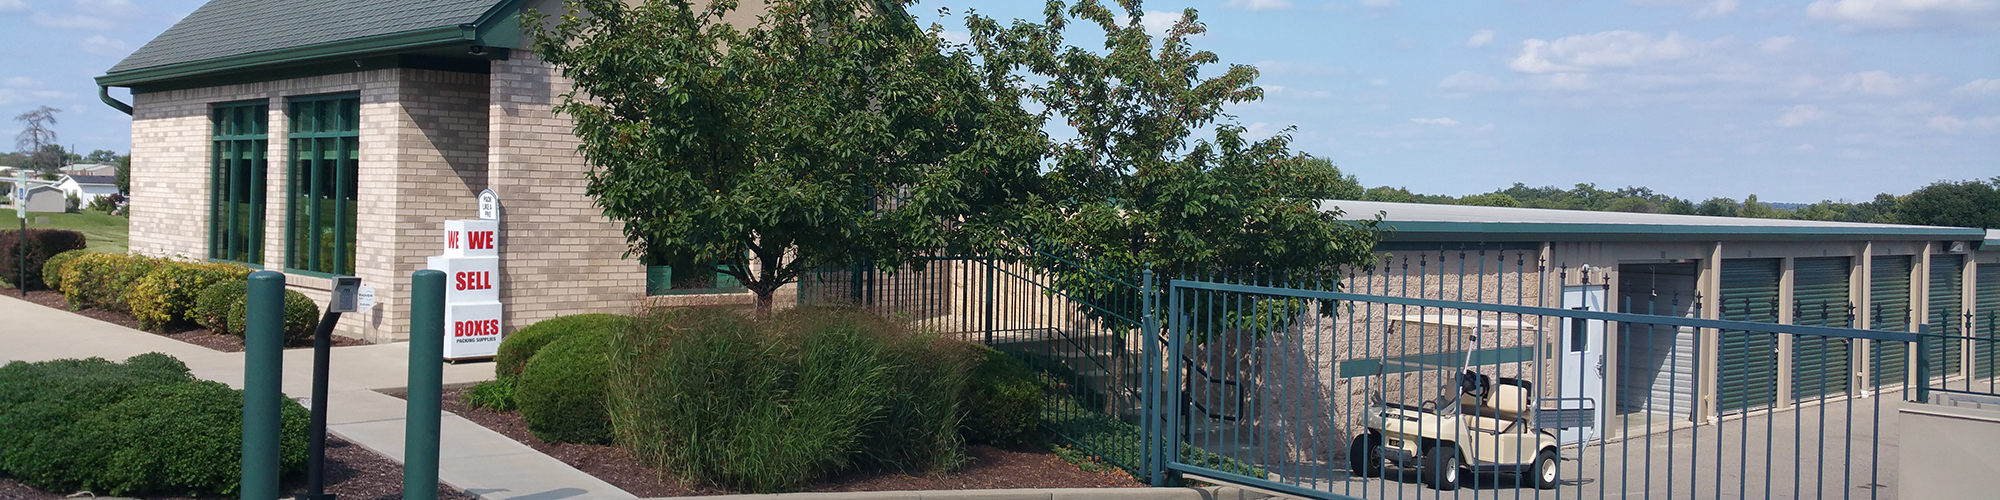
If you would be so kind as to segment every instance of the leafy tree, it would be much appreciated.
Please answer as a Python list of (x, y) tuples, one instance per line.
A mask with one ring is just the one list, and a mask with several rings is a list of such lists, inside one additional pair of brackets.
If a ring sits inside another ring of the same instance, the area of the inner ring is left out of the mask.
[[(1244, 139), (1244, 129), (1222, 111), (1225, 105), (1262, 99), (1255, 67), (1241, 65), (1205, 72), (1220, 59), (1214, 53), (1194, 48), (1189, 39), (1206, 31), (1195, 10), (1189, 9), (1157, 39), (1141, 23), (1145, 12), (1137, 0), (1121, 1), (1122, 14), (1092, 0), (1070, 4), (1048, 1), (1042, 23), (1017, 20), (1009, 27), (979, 15), (968, 16), (971, 43), (992, 71), (1003, 70), (1049, 118), (1075, 129), (1075, 137), (1049, 145), (1046, 205), (1030, 214), (1034, 233), (1088, 258), (1094, 267), (1136, 270), (1149, 266), (1165, 275), (1215, 268), (1262, 274), (1284, 269), (1297, 284), (1332, 283), (1340, 265), (1369, 263), (1378, 234), (1374, 221), (1346, 222), (1338, 211), (1321, 210), (1320, 200), (1361, 196), (1358, 182), (1340, 174), (1329, 162), (1290, 152), (1288, 131), (1258, 142)], [(1103, 298), (1121, 291), (1084, 270), (1056, 266), (1057, 285), (1074, 296)], [(1102, 51), (1065, 45), (1066, 28), (1072, 20), (1102, 32)], [(1094, 302), (1137, 305), (1138, 301), (1121, 298)], [(1212, 129), (1213, 138), (1193, 138), (1202, 129)]]
[(713, 263), (757, 295), (759, 311), (770, 310), (773, 292), (815, 266), (868, 262), (891, 267), (913, 254), (939, 248), (974, 246), (998, 233), (1012, 206), (1035, 206), (1013, 200), (1034, 195), (1035, 163), (1045, 139), (1009, 89), (992, 89), (963, 50), (945, 53), (938, 33), (919, 30), (902, 11), (906, 0), (777, 0), (755, 26), (739, 28), (723, 21), (737, 2), (654, 1), (632, 5), (616, 0), (572, 0), (560, 19), (528, 14), (534, 50), (575, 84), (556, 109), (574, 120), (582, 156), (594, 166), (587, 189), (607, 216), (622, 222), (633, 253)]
[(130, 193), (130, 177), (131, 159), (130, 155), (120, 155), (116, 157), (115, 182), (119, 193)]
[[(16, 116), (15, 120), (21, 123), (22, 131), (17, 134), (16, 146), (28, 156), (22, 167), (45, 172), (51, 172), (58, 168), (66, 155), (52, 156), (49, 147), (56, 145), (57, 135), (52, 127), (58, 123), (55, 114), (61, 110), (45, 106), (40, 106), (35, 109)], [(60, 155), (62, 149), (58, 147), (52, 151)]]
[(1727, 198), (1710, 198), (1699, 205), (1694, 212), (1698, 215), (1732, 217), (1739, 216), (1743, 206), (1733, 199)]
[(94, 150), (89, 154), (82, 157), (80, 161), (84, 162), (102, 164), (114, 164), (119, 156), (115, 151), (101, 150)]
[(2000, 175), (1988, 180), (1973, 180), (1958, 182), (1936, 182), (1902, 197), (1897, 202), (1894, 218), (1898, 223), (1910, 224), (1983, 228), (2000, 228)]
[(1457, 200), (1459, 205), (1502, 207), (1522, 207), (1521, 203), (1517, 200), (1510, 196), (1502, 193), (1489, 193), (1485, 194), (1462, 197)]
[(1772, 208), (1770, 205), (1760, 202), (1755, 194), (1752, 194), (1747, 196), (1743, 202), (1738, 216), (1742, 217), (1761, 218), (1790, 218), (1787, 212)]

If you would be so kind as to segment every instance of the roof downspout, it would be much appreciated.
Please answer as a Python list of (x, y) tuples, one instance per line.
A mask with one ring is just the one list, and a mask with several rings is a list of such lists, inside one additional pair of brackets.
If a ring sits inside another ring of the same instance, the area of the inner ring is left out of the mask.
[(108, 86), (100, 85), (100, 90), (99, 94), (100, 98), (104, 103), (129, 116), (133, 114), (133, 107), (117, 100), (110, 96), (108, 92)]

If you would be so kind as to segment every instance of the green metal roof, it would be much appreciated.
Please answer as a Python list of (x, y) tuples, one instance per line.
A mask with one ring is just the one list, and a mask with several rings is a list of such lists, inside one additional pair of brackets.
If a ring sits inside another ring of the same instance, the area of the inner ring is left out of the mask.
[(292, 0), (211, 0), (98, 77), (100, 85), (129, 85), (211, 73), (359, 54), (375, 54), (457, 41), (471, 45), (487, 30), (499, 24), (512, 25), (521, 0), (354, 0), (307, 2)]
[(1989, 238), (1987, 230), (1971, 228), (1726, 217), (1561, 210), (1331, 200), (1321, 202), (1322, 209), (1340, 209), (1346, 219), (1367, 219), (1381, 213), (1384, 225), (1394, 229), (1391, 241), (1559, 241), (1759, 240), (1770, 241), (1912, 240), (1982, 241)]

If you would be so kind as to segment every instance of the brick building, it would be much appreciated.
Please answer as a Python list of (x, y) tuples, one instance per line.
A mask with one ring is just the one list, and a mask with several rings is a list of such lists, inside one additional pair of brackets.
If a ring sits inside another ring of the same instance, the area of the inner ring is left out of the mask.
[(288, 285), (324, 303), (332, 275), (357, 275), (378, 292), (377, 307), (342, 323), (338, 333), (375, 342), (406, 339), (407, 278), (441, 250), (443, 220), (476, 218), (476, 193), (491, 188), (501, 200), (501, 288), (506, 332), (558, 314), (629, 311), (642, 302), (750, 303), (749, 295), (733, 287), (666, 291), (666, 269), (623, 256), (627, 246), (619, 224), (604, 217), (585, 192), (587, 165), (577, 153), (570, 121), (550, 111), (570, 88), (554, 70), (527, 51), (519, 14), (529, 8), (560, 14), (558, 0), (479, 0), (296, 2), (277, 0), (211, 0), (97, 78), (100, 87), (131, 88), (134, 101), (127, 106), (101, 91), (105, 103), (133, 115), (131, 248), (137, 253), (224, 261), (288, 273)]

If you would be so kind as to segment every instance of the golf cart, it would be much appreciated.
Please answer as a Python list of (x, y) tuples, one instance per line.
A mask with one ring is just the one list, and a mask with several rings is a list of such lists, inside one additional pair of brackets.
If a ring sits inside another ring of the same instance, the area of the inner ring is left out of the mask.
[(1530, 421), (1535, 398), (1531, 382), (1510, 378), (1493, 379), (1468, 368), (1477, 337), (1468, 335), (1466, 353), (1456, 371), (1436, 376), (1456, 379), (1441, 385), (1438, 397), (1413, 406), (1384, 401), (1380, 391), (1372, 391), (1364, 414), (1366, 432), (1353, 438), (1348, 456), (1351, 473), (1364, 477), (1380, 476), (1385, 461), (1393, 461), (1400, 467), (1419, 467), (1421, 480), (1439, 490), (1456, 489), (1462, 473), (1493, 472), (1513, 474), (1525, 487), (1531, 479), (1535, 488), (1548, 489), (1557, 486), (1558, 438), (1554, 433)]

